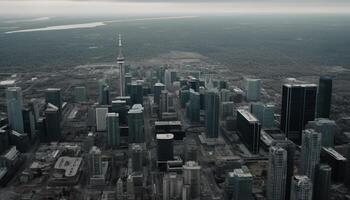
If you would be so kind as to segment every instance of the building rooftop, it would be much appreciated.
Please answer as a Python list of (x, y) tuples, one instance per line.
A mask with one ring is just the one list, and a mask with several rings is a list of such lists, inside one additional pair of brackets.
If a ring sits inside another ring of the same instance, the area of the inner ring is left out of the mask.
[(157, 84), (156, 82), (154, 86), (158, 86), (159, 87), (164, 86), (164, 87), (166, 86), (162, 83), (158, 82)]
[(201, 167), (197, 162), (193, 161), (187, 161), (183, 167), (185, 169), (197, 169), (197, 170), (201, 169)]
[(328, 153), (337, 160), (344, 161), (348, 160), (334, 149), (331, 147), (323, 147), (322, 149)]
[(247, 178), (252, 179), (253, 177), (251, 173), (243, 170), (242, 168), (238, 169), (234, 169), (234, 171), (233, 172), (229, 172), (229, 176), (232, 177)]
[(259, 121), (253, 114), (246, 110), (242, 109), (237, 109), (238, 112), (242, 114), (242, 116), (250, 122), (259, 122)]
[(107, 113), (107, 115), (105, 116), (110, 117), (119, 117), (119, 114), (117, 113)]
[(181, 121), (155, 121), (155, 126), (159, 126), (170, 125), (177, 125), (181, 126)]
[(317, 85), (316, 84), (304, 83), (288, 83), (284, 84), (284, 86), (289, 87), (317, 87)]
[(47, 88), (46, 91), (60, 91), (62, 89), (58, 88)]
[(13, 147), (8, 150), (3, 156), (5, 158), (8, 160), (14, 161), (13, 160), (17, 159), (20, 154), (20, 153), (14, 145)]
[(82, 158), (80, 157), (71, 157), (63, 156), (58, 159), (54, 167), (56, 169), (61, 169), (65, 170), (65, 176), (68, 177), (72, 177), (76, 175), (82, 162)]
[(157, 134), (156, 137), (157, 140), (169, 140), (174, 138), (174, 135), (169, 133), (167, 134)]

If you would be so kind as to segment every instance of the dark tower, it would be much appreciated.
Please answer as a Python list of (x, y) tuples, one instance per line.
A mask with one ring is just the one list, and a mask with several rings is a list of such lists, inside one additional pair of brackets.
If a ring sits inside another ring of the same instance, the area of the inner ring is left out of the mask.
[(319, 86), (317, 98), (317, 117), (320, 118), (329, 118), (330, 114), (331, 103), (332, 95), (332, 81), (333, 81), (332, 77), (328, 76), (321, 76), (319, 80)]
[(291, 140), (295, 143), (299, 145), (301, 144), (301, 139), (302, 131), (307, 123), (309, 121), (313, 121), (315, 118), (315, 111), (316, 101), (317, 85), (313, 84), (284, 84), (282, 90), (281, 120), (280, 127), (282, 131), (286, 134), (287, 138)]

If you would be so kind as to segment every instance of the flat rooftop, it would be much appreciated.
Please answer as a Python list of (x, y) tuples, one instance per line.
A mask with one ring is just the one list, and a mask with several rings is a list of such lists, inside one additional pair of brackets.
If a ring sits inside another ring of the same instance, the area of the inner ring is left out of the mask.
[(181, 127), (181, 124), (182, 126), (181, 121), (155, 121), (155, 126), (159, 126), (170, 125), (180, 125)]
[(322, 149), (328, 153), (337, 160), (341, 161), (345, 161), (348, 160), (334, 149), (331, 147), (323, 147)]
[(82, 162), (82, 158), (80, 157), (72, 157), (62, 156), (64, 157), (60, 157), (55, 164), (54, 168), (57, 169), (61, 169), (65, 170), (65, 176), (68, 177), (72, 177), (76, 175)]
[(167, 134), (157, 134), (156, 137), (157, 140), (169, 140), (174, 138), (174, 135), (169, 133)]
[(284, 86), (289, 87), (317, 87), (317, 85), (316, 84), (304, 83), (288, 83), (284, 84)]
[(250, 122), (259, 122), (259, 121), (253, 114), (246, 110), (242, 109), (237, 109), (238, 112), (242, 114), (242, 116)]

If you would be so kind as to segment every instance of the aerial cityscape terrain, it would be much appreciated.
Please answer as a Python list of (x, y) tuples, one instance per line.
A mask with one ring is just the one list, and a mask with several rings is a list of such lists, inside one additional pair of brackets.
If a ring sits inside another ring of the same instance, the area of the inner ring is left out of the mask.
[(350, 200), (350, 14), (292, 14), (246, 14), (206, 15), (196, 13), (175, 14), (56, 16), (43, 15), (32, 17), (0, 15), (0, 200), (200, 200)]

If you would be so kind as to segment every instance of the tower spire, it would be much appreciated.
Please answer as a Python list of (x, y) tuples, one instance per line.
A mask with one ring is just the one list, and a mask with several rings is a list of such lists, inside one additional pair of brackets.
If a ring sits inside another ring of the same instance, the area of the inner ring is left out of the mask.
[(118, 39), (118, 44), (119, 50), (117, 58), (117, 63), (119, 70), (119, 80), (120, 96), (124, 96), (125, 94), (125, 82), (124, 78), (125, 74), (124, 63), (124, 57), (122, 53), (122, 38), (120, 33), (119, 32)]
[(118, 43), (119, 51), (117, 59), (119, 61), (124, 61), (124, 57), (122, 53), (122, 37), (120, 33), (119, 32), (118, 39)]

